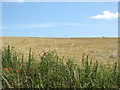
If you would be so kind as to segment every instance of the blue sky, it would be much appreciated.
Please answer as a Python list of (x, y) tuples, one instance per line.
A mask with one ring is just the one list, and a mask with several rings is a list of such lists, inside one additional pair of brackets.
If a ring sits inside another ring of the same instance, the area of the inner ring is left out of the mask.
[(109, 37), (117, 37), (118, 35), (118, 21), (117, 17), (118, 7), (118, 3), (116, 2), (69, 2), (55, 2), (35, 2), (37, 3), (33, 2), (3, 2), (2, 7), (2, 24), (3, 24), (1, 28), (3, 29), (3, 36), (9, 36), (28, 37), (100, 37), (104, 36)]

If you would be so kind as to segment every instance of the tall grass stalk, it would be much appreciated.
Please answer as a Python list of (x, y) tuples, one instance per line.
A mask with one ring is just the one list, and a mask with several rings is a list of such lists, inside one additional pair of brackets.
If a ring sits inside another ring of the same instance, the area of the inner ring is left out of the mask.
[[(51, 51), (45, 52), (44, 53), (39, 59), (40, 59), (38, 63), (35, 62), (39, 60), (37, 60), (32, 53), (32, 52), (31, 48), (29, 52), (28, 58), (24, 58), (24, 55), (20, 55), (14, 52), (13, 50), (14, 49), (9, 46), (8, 47), (3, 49), (2, 54), (2, 63), (3, 67), (2, 74), (2, 80), (3, 88), (118, 88), (119, 82), (119, 77), (118, 66), (117, 62), (113, 63), (113, 67), (111, 67), (107, 68), (106, 66), (102, 65), (101, 66), (97, 60), (94, 62), (91, 60), (89, 60), (89, 57), (84, 55), (83, 56), (81, 61), (80, 64), (78, 64), (72, 59), (67, 60), (67, 61), (65, 64), (63, 61), (64, 58), (60, 58), (55, 51)], [(12, 68), (12, 70), (6, 70), (3, 68)]]

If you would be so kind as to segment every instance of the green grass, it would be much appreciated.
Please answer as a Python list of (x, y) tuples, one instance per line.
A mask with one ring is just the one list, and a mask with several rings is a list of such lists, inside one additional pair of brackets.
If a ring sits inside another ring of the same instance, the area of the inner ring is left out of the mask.
[[(83, 56), (81, 61), (80, 64), (75, 63), (73, 59), (69, 59), (67, 62), (63, 62), (64, 60), (64, 58), (60, 58), (55, 51), (52, 51), (44, 52), (43, 56), (40, 56), (39, 61), (36, 59), (32, 53), (32, 51), (30, 48), (28, 59), (24, 58), (24, 55), (17, 54), (10, 46), (8, 46), (2, 50), (2, 68), (3, 66), (2, 74), (2, 82), (3, 88), (118, 88), (119, 84), (119, 79), (118, 64), (117, 62), (113, 62), (113, 66), (112, 66), (108, 68), (104, 65), (100, 65), (98, 61), (93, 62), (91, 59), (90, 61), (88, 56)], [(4, 70), (4, 68), (12, 68), (12, 70)], [(18, 72), (15, 71), (18, 70)]]

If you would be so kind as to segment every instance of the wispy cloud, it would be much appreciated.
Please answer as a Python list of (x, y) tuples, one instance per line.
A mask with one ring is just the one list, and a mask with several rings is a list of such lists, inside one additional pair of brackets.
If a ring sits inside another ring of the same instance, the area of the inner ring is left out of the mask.
[(29, 27), (36, 28), (41, 28), (48, 27), (52, 27), (57, 26), (55, 24), (51, 23), (47, 23), (45, 24), (41, 24), (29, 25)]
[(51, 27), (64, 26), (80, 26), (85, 24), (75, 23), (44, 23), (46, 24), (41, 24), (29, 25), (29, 27), (34, 28), (46, 28)]
[[(42, 24), (32, 24), (20, 25), (8, 26), (9, 29), (25, 29), (38, 28), (49, 28), (63, 26), (81, 26), (85, 24), (75, 23), (44, 23)], [(5, 27), (0, 27), (1, 28), (7, 28)]]
[(85, 24), (77, 23), (61, 23), (61, 25), (72, 26), (81, 26)]
[(24, 24), (19, 25), (21, 24), (17, 25), (11, 25), (10, 27), (10, 25), (6, 28), (11, 29), (15, 29), (20, 30), (25, 29), (38, 28), (47, 28), (54, 27), (54, 24), (48, 23), (44, 24), (26, 24), (22, 25)]
[(1, 29), (7, 28), (8, 27), (0, 26), (0, 30)]
[(99, 14), (95, 16), (90, 17), (90, 18), (95, 19), (113, 19), (118, 18), (118, 12), (114, 13), (109, 11), (103, 11), (102, 14)]
[(85, 24), (77, 23), (68, 23), (61, 22), (57, 23), (52, 23), (53, 26), (81, 26)]

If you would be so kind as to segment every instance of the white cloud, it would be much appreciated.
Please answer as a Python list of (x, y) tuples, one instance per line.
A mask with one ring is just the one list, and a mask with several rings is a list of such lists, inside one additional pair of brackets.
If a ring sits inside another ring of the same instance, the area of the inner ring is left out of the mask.
[(113, 19), (118, 18), (118, 12), (114, 13), (109, 11), (103, 11), (102, 14), (99, 14), (95, 16), (90, 17), (90, 18), (95, 19)]

